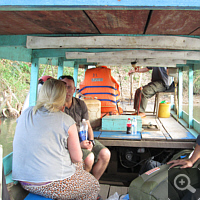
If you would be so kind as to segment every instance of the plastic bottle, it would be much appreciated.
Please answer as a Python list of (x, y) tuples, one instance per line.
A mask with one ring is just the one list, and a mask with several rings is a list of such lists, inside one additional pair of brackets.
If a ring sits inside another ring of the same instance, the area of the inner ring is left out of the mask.
[(137, 134), (137, 121), (135, 117), (133, 117), (132, 122), (132, 135)]
[(80, 142), (81, 142), (88, 139), (88, 125), (85, 119), (84, 118), (80, 124), (80, 129), (79, 134)]
[(127, 129), (126, 133), (129, 134), (131, 134), (131, 120), (132, 119), (128, 118), (127, 125)]

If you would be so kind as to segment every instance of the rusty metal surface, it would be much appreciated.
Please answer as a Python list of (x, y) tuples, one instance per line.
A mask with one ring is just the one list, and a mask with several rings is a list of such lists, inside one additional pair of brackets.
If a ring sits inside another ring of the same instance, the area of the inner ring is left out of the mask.
[[(174, 10), (154, 10), (151, 15), (149, 10), (89, 10), (85, 11), (79, 10), (75, 10), (71, 11), (0, 11), (0, 35), (39, 34), (111, 34), (154, 34), (177, 35), (200, 35), (200, 11)], [(148, 19), (150, 15), (151, 16), (149, 22)], [(145, 27), (147, 28), (145, 33)]]
[(87, 11), (86, 12), (98, 29), (102, 34), (143, 34), (146, 23), (149, 13), (149, 11), (145, 10), (109, 10), (105, 11)]
[(186, 11), (166, 10), (160, 10), (156, 11), (155, 9), (152, 14), (146, 33), (147, 34), (157, 34), (176, 35), (189, 35), (200, 26), (200, 11)]
[(95, 27), (90, 21), (83, 11), (22, 11), (14, 12), (10, 11), (8, 12), (0, 11), (0, 34), (52, 34), (83, 33), (98, 33)]

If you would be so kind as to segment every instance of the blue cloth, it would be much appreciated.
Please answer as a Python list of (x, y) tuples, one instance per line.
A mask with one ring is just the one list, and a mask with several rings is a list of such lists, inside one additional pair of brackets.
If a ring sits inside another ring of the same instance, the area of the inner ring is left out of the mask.
[(38, 195), (31, 193), (29, 193), (24, 200), (51, 200), (53, 199), (43, 197), (43, 196)]
[(37, 183), (42, 182), (47, 182), (51, 181), (62, 180), (69, 177), (75, 173), (75, 167), (71, 160), (69, 152), (67, 148), (68, 132), (69, 127), (76, 123), (71, 117), (60, 111), (51, 113), (43, 107), (37, 110), (36, 114), (33, 114), (33, 107), (30, 107), (25, 110), (17, 120), (17, 124), (14, 138), (13, 143), (13, 161), (12, 172), (13, 180), (33, 182)]

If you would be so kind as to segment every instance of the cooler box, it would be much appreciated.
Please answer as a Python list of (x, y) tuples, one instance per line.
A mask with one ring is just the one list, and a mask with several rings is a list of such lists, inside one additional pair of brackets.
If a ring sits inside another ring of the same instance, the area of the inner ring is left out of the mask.
[(128, 115), (113, 115), (109, 116), (106, 116), (102, 118), (102, 130), (119, 131), (126, 131), (127, 129), (126, 125), (127, 125), (128, 118), (132, 118), (130, 119), (132, 120), (134, 116), (137, 120), (137, 131), (142, 131), (142, 120), (140, 116)]

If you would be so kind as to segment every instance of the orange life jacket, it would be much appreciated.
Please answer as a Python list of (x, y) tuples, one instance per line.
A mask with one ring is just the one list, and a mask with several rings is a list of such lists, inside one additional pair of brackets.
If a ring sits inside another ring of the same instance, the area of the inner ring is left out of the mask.
[(86, 70), (85, 74), (85, 78), (83, 82), (80, 83), (80, 88), (79, 92), (85, 96), (89, 96), (94, 98), (97, 97), (97, 99), (101, 101), (101, 112), (102, 114), (107, 113), (118, 114), (120, 110), (120, 114), (123, 112), (121, 108), (119, 109), (119, 97), (120, 93), (119, 89), (119, 85), (116, 81), (111, 75), (111, 69), (110, 69), (105, 66), (101, 66), (101, 67), (94, 68)]

